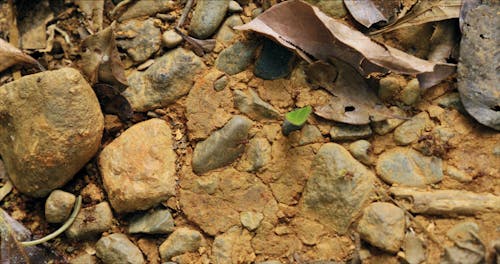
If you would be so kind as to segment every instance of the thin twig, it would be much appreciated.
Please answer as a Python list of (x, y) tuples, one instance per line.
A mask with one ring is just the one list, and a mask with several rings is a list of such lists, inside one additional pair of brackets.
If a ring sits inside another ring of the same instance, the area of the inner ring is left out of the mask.
[(184, 8), (181, 16), (178, 22), (176, 27), (179, 28), (181, 28), (185, 22), (186, 19), (193, 5), (194, 0), (188, 0)]
[[(15, 48), (19, 47), (19, 31), (17, 25), (17, 21), (16, 17), (17, 15), (17, 11), (14, 5), (13, 0), (9, 0), (8, 3), (9, 8), (11, 12), (10, 13), (11, 15), (9, 23), (10, 24), (9, 31), (9, 41)], [(14, 70), (13, 75), (13, 79), (16, 80), (20, 79), (22, 76), (20, 70)]]

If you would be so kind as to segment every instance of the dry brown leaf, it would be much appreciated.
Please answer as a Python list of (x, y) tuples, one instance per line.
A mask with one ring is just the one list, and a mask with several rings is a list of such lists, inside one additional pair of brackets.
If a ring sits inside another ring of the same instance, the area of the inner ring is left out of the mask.
[(14, 65), (23, 63), (28, 64), (32, 64), (36, 65), (39, 63), (35, 59), (28, 55), (24, 53), (4, 40), (0, 38), (0, 72)]
[(387, 22), (388, 20), (371, 0), (359, 1), (348, 0), (344, 0), (345, 5), (354, 19), (367, 28), (371, 27), (372, 25), (382, 21)]
[(330, 58), (337, 58), (346, 62), (355, 68), (359, 72), (366, 76), (372, 73), (392, 71), (397, 73), (417, 75), (421, 88), (428, 88), (438, 83), (456, 70), (456, 65), (450, 64), (436, 63), (420, 59), (402, 51), (372, 40), (360, 32), (323, 13), (317, 8), (299, 0), (290, 0), (274, 6), (247, 24), (235, 28), (241, 30), (251, 30), (266, 35), (286, 47), (295, 51), (300, 56), (307, 60), (310, 59), (304, 53), (311, 55), (320, 60), (326, 61)]

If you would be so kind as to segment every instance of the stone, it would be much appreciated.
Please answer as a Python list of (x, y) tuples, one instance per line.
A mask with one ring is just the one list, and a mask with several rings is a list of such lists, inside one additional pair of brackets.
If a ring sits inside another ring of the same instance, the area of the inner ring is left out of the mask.
[(405, 255), (405, 260), (410, 264), (418, 264), (426, 260), (426, 250), (424, 246), (423, 241), (419, 238), (412, 232), (407, 232), (404, 239), (402, 247), (403, 247)]
[(173, 48), (179, 45), (183, 40), (182, 36), (178, 34), (175, 30), (166, 30), (162, 35), (162, 41), (165, 47), (169, 48)]
[(450, 165), (446, 165), (444, 169), (444, 173), (450, 177), (460, 182), (464, 183), (468, 183), (472, 181), (473, 180), (472, 176), (469, 175), (463, 171), (455, 167)]
[(266, 166), (271, 160), (271, 145), (267, 139), (258, 137), (254, 137), (249, 141), (247, 146), (237, 166), (237, 169), (248, 172), (253, 172), (258, 171)]
[(117, 46), (125, 50), (132, 60), (137, 63), (144, 62), (160, 49), (162, 38), (160, 28), (156, 27), (155, 19), (150, 18), (145, 20), (130, 20), (118, 25), (115, 31), (116, 42)]
[(61, 223), (65, 221), (70, 215), (76, 199), (75, 195), (70, 193), (59, 190), (53, 190), (47, 199), (45, 205), (45, 217), (48, 223)]
[(345, 234), (349, 226), (354, 219), (360, 212), (364, 204), (368, 202), (371, 193), (373, 189), (374, 176), (373, 173), (352, 157), (346, 149), (339, 145), (334, 143), (327, 143), (322, 146), (316, 155), (311, 168), (311, 175), (308, 180), (301, 199), (301, 212), (303, 217), (318, 221), (326, 227), (341, 234)]
[(95, 94), (91, 87), (77, 70), (70, 68), (63, 68), (58, 70), (42, 72), (25, 76), (18, 80), (6, 84), (0, 87), (0, 153), (9, 177), (16, 189), (25, 194), (35, 197), (42, 197), (47, 195), (53, 190), (63, 186), (92, 158), (99, 149), (104, 125), (104, 120), (99, 103)]
[(201, 72), (205, 67), (201, 59), (192, 52), (181, 48), (177, 48), (168, 52), (159, 58), (144, 72), (134, 72), (128, 77), (129, 87), (122, 93), (130, 103), (134, 111), (146, 111), (165, 106), (173, 103), (181, 97), (189, 93), (197, 74)]
[(301, 217), (297, 217), (292, 220), (292, 225), (299, 238), (304, 244), (309, 246), (316, 245), (319, 241), (320, 237), (326, 233), (325, 228), (320, 224), (314, 221)]
[(169, 261), (173, 257), (183, 254), (187, 252), (192, 252), (196, 251), (201, 247), (205, 245), (205, 240), (200, 232), (186, 228), (178, 228), (160, 245), (159, 250), (162, 261)]
[(473, 264), (484, 263), (486, 249), (483, 243), (479, 239), (479, 226), (473, 222), (461, 222), (450, 229), (447, 233), (447, 236), (456, 244), (445, 248), (445, 252), (442, 258), (441, 263), (447, 264), (456, 263)]
[(452, 227), (446, 234), (452, 241), (460, 243), (461, 242), (465, 242), (469, 240), (474, 240), (478, 235), (480, 230), (478, 225), (476, 223), (472, 222), (461, 222)]
[(234, 116), (224, 127), (214, 132), (205, 140), (197, 144), (194, 150), (192, 164), (193, 171), (198, 174), (201, 174), (214, 169), (227, 165), (231, 163), (245, 151), (245, 145), (243, 141), (247, 140), (248, 132), (252, 125), (252, 121), (245, 117), (241, 116)]
[(408, 105), (412, 105), (416, 103), (419, 100), (421, 91), (419, 84), (418, 79), (415, 78), (408, 82), (406, 86), (402, 88), (400, 95), (400, 99), (404, 104)]
[(371, 148), (371, 144), (369, 141), (365, 140), (359, 140), (349, 144), (348, 149), (352, 156), (364, 164), (368, 166), (372, 164)]
[(399, 93), (402, 88), (403, 83), (404, 85), (404, 80), (402, 77), (393, 75), (389, 75), (380, 79), (379, 84), (378, 97), (383, 100), (386, 101), (391, 99), (395, 97)]
[(214, 90), (218, 92), (222, 91), (227, 85), (229, 81), (228, 77), (225, 75), (223, 75), (216, 80), (213, 85)]
[(444, 95), (434, 100), (434, 101), (438, 106), (449, 109), (454, 109), (458, 111), (463, 114), (467, 113), (461, 101), (460, 96), (458, 92), (453, 92), (451, 93), (447, 93)]
[(245, 114), (252, 119), (257, 121), (279, 119), (280, 115), (279, 111), (275, 109), (272, 105), (262, 100), (258, 95), (253, 89), (249, 88), (246, 92), (239, 90), (234, 90), (234, 101), (235, 105), (241, 113)]
[(261, 8), (256, 8), (252, 10), (251, 13), (252, 19), (256, 18), (256, 17), (262, 13), (263, 13), (263, 9)]
[(245, 211), (240, 213), (240, 221), (242, 225), (250, 231), (257, 229), (264, 217), (263, 213), (257, 212)]
[(103, 192), (95, 183), (91, 182), (85, 186), (81, 191), (80, 193), (84, 202), (88, 202), (89, 201), (96, 204), (103, 201), (104, 200), (104, 196)]
[(107, 231), (112, 227), (113, 215), (110, 207), (107, 202), (102, 202), (96, 205), (81, 209), (72, 225), (65, 231), (66, 236), (71, 239), (76, 240), (87, 240), (94, 239), (100, 236), (103, 232)]
[(371, 137), (372, 131), (369, 125), (354, 125), (342, 124), (338, 123), (333, 125), (330, 130), (330, 134), (332, 141), (337, 141), (356, 140), (364, 138)]
[(211, 70), (196, 81), (187, 98), (186, 103), (186, 112), (188, 135), (190, 140), (197, 140), (206, 138), (215, 130), (225, 125), (232, 116), (229, 112), (232, 108), (234, 104), (232, 98), (232, 94), (229, 89), (218, 91), (214, 90), (214, 85), (219, 79), (225, 77), (222, 72), (215, 70)]
[(362, 239), (383, 250), (393, 253), (397, 252), (401, 247), (405, 234), (405, 219), (403, 210), (396, 206), (390, 203), (380, 202), (374, 202), (364, 209), (363, 214), (358, 224), (357, 230), (359, 233)]
[(288, 256), (293, 255), (293, 253), (301, 250), (302, 244), (296, 235), (292, 234), (288, 234), (278, 235), (274, 232), (274, 225), (266, 221), (264, 221), (261, 225), (256, 231), (256, 233), (252, 240), (252, 246), (256, 255), (277, 256)]
[(234, 1), (230, 1), (228, 7), (228, 11), (233, 13), (238, 12), (242, 12), (243, 10), (243, 9), (239, 4), (238, 2)]
[(318, 128), (317, 126), (306, 124), (300, 129), (300, 131), (290, 133), (288, 137), (293, 147), (294, 146), (304, 146), (310, 144), (317, 143), (321, 143), (325, 141), (325, 139)]
[(201, 0), (197, 2), (189, 27), (189, 34), (194, 37), (201, 39), (205, 39), (211, 36), (217, 29), (223, 20), (228, 9), (229, 5), (229, 0), (220, 0), (216, 1), (208, 0)]
[(227, 48), (222, 51), (218, 56), (215, 62), (215, 67), (219, 70), (224, 72), (230, 75), (233, 75), (243, 71), (250, 65), (253, 59), (256, 50), (258, 46), (258, 42), (254, 41), (239, 41)]
[(294, 59), (294, 54), (286, 48), (280, 45), (269, 39), (265, 39), (263, 45), (262, 49), (259, 55), (256, 60), (255, 64), (254, 73), (257, 77), (267, 80), (273, 80), (283, 78), (289, 75), (292, 69), (292, 63)]
[(424, 131), (428, 130), (431, 125), (432, 121), (430, 120), (429, 115), (425, 112), (421, 112), (399, 126), (398, 126), (394, 132), (394, 141), (399, 145), (407, 145), (417, 141)]
[(105, 264), (123, 263), (126, 264), (140, 264), (145, 263), (142, 253), (137, 246), (130, 241), (126, 235), (119, 233), (115, 233), (110, 235), (103, 237), (96, 243), (96, 254), (99, 259)]
[[(371, 128), (379, 135), (383, 135), (387, 134), (393, 130), (405, 121), (404, 119), (394, 118), (390, 118), (382, 121), (371, 122)], [(393, 106), (394, 107), (390, 107), (390, 109), (395, 115), (399, 115), (403, 117), (405, 116), (405, 115), (404, 111), (397, 107)]]
[(176, 182), (175, 175), (175, 162), (177, 157), (172, 147), (172, 135), (171, 130), (166, 121), (155, 118), (133, 125), (103, 149), (98, 159), (99, 167), (101, 172), (103, 184), (113, 209), (120, 213), (147, 209), (152, 207), (174, 195)]
[(147, 1), (141, 1), (135, 2), (126, 8), (125, 10), (118, 19), (119, 21), (123, 21), (128, 19), (145, 16), (152, 16), (157, 13), (161, 13), (170, 11), (175, 9), (177, 5), (175, 0), (149, 0)]
[(239, 15), (232, 15), (226, 19), (218, 31), (215, 36), (216, 41), (221, 43), (225, 46), (228, 46), (235, 38), (238, 34), (233, 28), (237, 26), (243, 25), (243, 21)]
[(389, 184), (397, 184), (402, 186), (417, 187), (424, 187), (425, 185), (432, 184), (439, 182), (443, 179), (442, 160), (436, 157), (427, 157), (412, 149), (397, 147), (380, 154), (376, 166), (376, 172), (383, 180)]
[(255, 255), (252, 248), (251, 243), (252, 236), (246, 229), (242, 229), (235, 226), (230, 229), (225, 233), (215, 237), (212, 247), (212, 254), (211, 259), (213, 263), (221, 264), (244, 263), (252, 263), (255, 259)]
[(169, 210), (165, 209), (160, 209), (138, 216), (137, 216), (130, 220), (130, 223), (128, 229), (128, 233), (134, 234), (134, 233), (157, 234), (168, 234), (174, 231), (174, 220)]

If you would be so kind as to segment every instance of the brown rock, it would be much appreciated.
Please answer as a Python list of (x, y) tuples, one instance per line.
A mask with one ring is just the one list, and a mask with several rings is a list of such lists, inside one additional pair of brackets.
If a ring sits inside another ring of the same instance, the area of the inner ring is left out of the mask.
[(65, 231), (66, 236), (71, 239), (77, 240), (81, 240), (94, 239), (100, 236), (104, 232), (110, 229), (112, 225), (113, 215), (110, 207), (107, 202), (103, 202), (93, 206), (81, 209), (72, 225)]

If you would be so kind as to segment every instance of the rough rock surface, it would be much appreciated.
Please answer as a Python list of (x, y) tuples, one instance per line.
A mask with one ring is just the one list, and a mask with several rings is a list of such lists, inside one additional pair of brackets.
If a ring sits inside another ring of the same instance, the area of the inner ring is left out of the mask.
[(258, 42), (254, 41), (240, 41), (225, 49), (220, 53), (215, 62), (216, 68), (230, 75), (236, 74), (246, 69), (251, 63), (258, 45)]
[(187, 252), (192, 252), (205, 245), (205, 241), (202, 234), (200, 232), (186, 228), (179, 228), (172, 233), (160, 246), (159, 249), (160, 255), (163, 261), (169, 261), (172, 257), (180, 255)]
[(259, 227), (260, 224), (264, 217), (263, 213), (257, 212), (245, 211), (240, 213), (240, 220), (242, 225), (250, 231), (252, 231)]
[(216, 1), (208, 0), (202, 0), (198, 1), (193, 14), (189, 28), (190, 35), (200, 39), (205, 39), (212, 35), (217, 29), (223, 20), (229, 5), (229, 0), (220, 0)]
[(428, 184), (437, 183), (443, 179), (442, 163), (441, 159), (434, 157), (427, 157), (412, 149), (403, 148), (397, 147), (385, 152), (379, 156), (376, 167), (377, 174), (385, 181), (390, 184), (396, 184), (404, 186), (422, 187)]
[(430, 121), (429, 115), (425, 112), (421, 112), (399, 126), (394, 132), (394, 141), (399, 145), (407, 145), (417, 141), (424, 131), (430, 127), (431, 119)]
[(140, 264), (145, 263), (142, 253), (137, 246), (130, 241), (126, 235), (119, 233), (115, 233), (108, 236), (103, 237), (95, 244), (96, 250), (96, 254), (99, 259), (105, 264), (113, 264), (117, 263), (130, 264)]
[(252, 263), (255, 259), (255, 255), (251, 246), (251, 241), (252, 237), (250, 233), (246, 229), (242, 229), (235, 226), (223, 234), (215, 237), (212, 248), (212, 259), (213, 263), (223, 264), (242, 263)]
[(233, 29), (233, 27), (243, 25), (243, 22), (239, 15), (233, 15), (229, 17), (228, 17), (221, 26), (216, 35), (215, 34), (215, 39), (219, 42), (226, 46), (230, 44), (237, 34), (236, 30)]
[(59, 190), (54, 190), (49, 196), (46, 201), (45, 206), (45, 217), (48, 223), (61, 223), (65, 221), (69, 216), (74, 205), (76, 198), (73, 194)]
[(350, 224), (368, 200), (373, 188), (374, 174), (351, 156), (348, 151), (338, 144), (331, 143), (327, 143), (320, 148), (313, 162), (311, 170), (311, 176), (308, 180), (301, 201), (301, 212), (304, 217), (313, 219), (327, 227), (341, 234), (346, 233)]
[[(134, 2), (134, 4), (128, 7), (119, 18), (119, 22), (125, 20), (138, 17), (143, 16), (153, 15), (160, 12), (167, 12), (174, 9), (176, 4), (174, 0), (151, 0), (147, 1), (142, 1)], [(113, 1), (117, 4), (117, 2)]]
[(238, 164), (237, 169), (249, 172), (257, 171), (266, 166), (271, 160), (271, 146), (268, 140), (264, 138), (258, 137), (253, 137), (248, 143), (247, 147), (240, 160)]
[(252, 119), (258, 121), (268, 119), (277, 119), (280, 117), (280, 113), (271, 105), (260, 98), (256, 92), (250, 89), (246, 92), (239, 90), (234, 90), (234, 99), (235, 105), (239, 111), (247, 115)]
[(135, 217), (130, 220), (130, 224), (128, 229), (128, 233), (135, 233), (158, 234), (166, 234), (170, 233), (174, 231), (174, 220), (169, 210), (165, 209), (158, 209), (140, 216)]
[(99, 157), (99, 166), (101, 171), (103, 183), (112, 207), (118, 212), (129, 212), (148, 209), (175, 194), (175, 165), (176, 155), (172, 148), (172, 137), (170, 128), (164, 120), (158, 119), (152, 119), (136, 124), (128, 129), (112, 142), (104, 148)]
[(369, 125), (356, 125), (340, 124), (336, 124), (334, 125), (333, 125), (330, 131), (330, 135), (333, 141), (358, 140), (356, 139), (366, 138), (372, 135), (372, 131)]
[(160, 28), (156, 27), (154, 18), (150, 18), (146, 20), (129, 20), (119, 25), (115, 31), (117, 40), (116, 42), (117, 46), (125, 50), (132, 59), (133, 61), (138, 63), (146, 61), (151, 55), (159, 50), (161, 43), (161, 33)]
[(145, 111), (165, 106), (174, 102), (181, 97), (187, 94), (191, 88), (197, 74), (202, 71), (205, 67), (201, 59), (192, 52), (181, 48), (177, 48), (158, 58), (145, 72), (135, 72), (128, 77), (129, 86), (123, 93), (135, 111)]
[(103, 116), (96, 96), (90, 86), (76, 69), (64, 68), (59, 70), (45, 72), (29, 75), (0, 87), (0, 153), (11, 181), (18, 190), (28, 195), (37, 197), (46, 196), (53, 190), (62, 186), (70, 180), (90, 159), (98, 150), (102, 135), (104, 124)]
[(401, 246), (405, 233), (405, 219), (403, 210), (393, 204), (381, 202), (377, 202), (370, 205), (364, 209), (363, 215), (358, 224), (357, 229), (362, 239), (379, 248), (391, 252), (397, 252)]
[(72, 225), (65, 231), (66, 236), (71, 239), (78, 240), (84, 240), (93, 239), (98, 237), (104, 232), (111, 228), (113, 219), (113, 215), (110, 207), (107, 202), (103, 202), (96, 205), (89, 207), (81, 209)]

